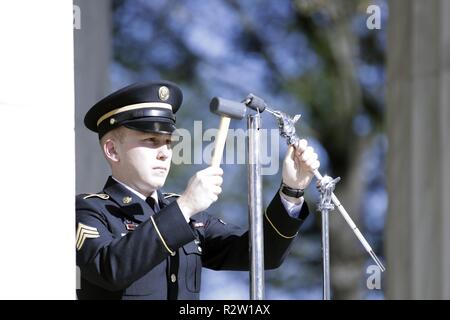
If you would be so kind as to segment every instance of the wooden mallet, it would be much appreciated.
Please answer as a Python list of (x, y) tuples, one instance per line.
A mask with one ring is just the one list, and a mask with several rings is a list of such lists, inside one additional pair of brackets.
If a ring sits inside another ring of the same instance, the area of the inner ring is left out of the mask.
[(211, 100), (210, 107), (210, 111), (221, 116), (221, 120), (217, 136), (211, 163), (211, 166), (220, 167), (221, 160), (222, 158), (231, 118), (240, 120), (244, 117), (246, 112), (246, 104), (217, 97), (215, 97)]

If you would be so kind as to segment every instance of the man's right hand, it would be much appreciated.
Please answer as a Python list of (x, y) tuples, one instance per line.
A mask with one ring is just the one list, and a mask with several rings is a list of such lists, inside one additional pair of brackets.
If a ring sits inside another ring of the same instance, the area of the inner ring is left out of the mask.
[(178, 205), (186, 219), (187, 220), (197, 213), (207, 209), (212, 203), (218, 200), (218, 196), (222, 191), (221, 186), (223, 181), (222, 176), (224, 171), (220, 168), (214, 167), (209, 167), (205, 169), (197, 172), (189, 181), (186, 189), (177, 200)]

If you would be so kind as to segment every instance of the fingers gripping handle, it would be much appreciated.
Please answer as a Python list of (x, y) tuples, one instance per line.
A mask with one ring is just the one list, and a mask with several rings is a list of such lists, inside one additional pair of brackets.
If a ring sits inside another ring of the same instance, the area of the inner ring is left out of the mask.
[(220, 165), (228, 132), (228, 130), (231, 118), (224, 116), (222, 116), (216, 141), (212, 158), (211, 165), (211, 166), (216, 167), (220, 167)]

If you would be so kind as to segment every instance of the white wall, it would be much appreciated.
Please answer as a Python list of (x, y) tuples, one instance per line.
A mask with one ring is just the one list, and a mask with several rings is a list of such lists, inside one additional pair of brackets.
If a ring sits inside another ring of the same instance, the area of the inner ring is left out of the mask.
[(387, 107), (387, 129), (390, 149), (387, 165), (387, 177), (389, 196), (389, 210), (386, 223), (385, 239), (387, 263), (386, 281), (387, 299), (450, 299), (450, 152), (450, 0), (422, 1), (397, 0), (390, 2), (389, 19)]
[(76, 94), (75, 98), (76, 172), (76, 193), (93, 193), (100, 192), (111, 172), (100, 148), (97, 134), (87, 129), (83, 123), (86, 112), (98, 101), (110, 93), (109, 68), (112, 53), (111, 46), (111, 0), (74, 0), (75, 5), (79, 7), (82, 15), (81, 22), (81, 28), (76, 30), (74, 35), (75, 87)]
[(1, 0), (0, 5), (0, 37), (1, 41), (0, 60), (0, 195), (0, 299), (75, 299), (74, 214), (75, 175), (74, 144), (74, 92), (73, 69), (73, 6), (71, 0), (28, 0)]

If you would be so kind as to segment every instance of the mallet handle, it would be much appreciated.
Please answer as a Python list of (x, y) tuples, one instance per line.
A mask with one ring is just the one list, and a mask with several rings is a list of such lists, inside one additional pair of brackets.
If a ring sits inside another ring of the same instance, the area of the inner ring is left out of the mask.
[(212, 157), (211, 166), (218, 167), (220, 167), (220, 165), (228, 132), (228, 130), (231, 118), (224, 116), (222, 116), (217, 137), (213, 155)]

